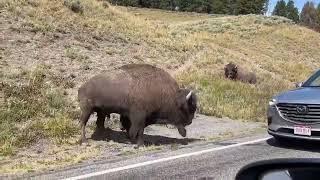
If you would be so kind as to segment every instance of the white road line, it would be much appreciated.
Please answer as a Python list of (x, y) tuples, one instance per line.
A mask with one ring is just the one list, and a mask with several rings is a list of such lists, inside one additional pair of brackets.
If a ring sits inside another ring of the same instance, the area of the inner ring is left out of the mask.
[(228, 149), (240, 146), (257, 143), (263, 141), (270, 139), (270, 137), (265, 138), (249, 141), (235, 144), (219, 147), (217, 147), (209, 149), (193, 152), (179, 155), (169, 157), (160, 159), (153, 160), (135, 164), (109, 169), (102, 171), (86, 174), (69, 178), (63, 180), (77, 180), (84, 179), (101, 175), (111, 173), (135, 168), (149, 165), (159, 163), (173, 160), (187, 157), (200, 155), (206, 153)]

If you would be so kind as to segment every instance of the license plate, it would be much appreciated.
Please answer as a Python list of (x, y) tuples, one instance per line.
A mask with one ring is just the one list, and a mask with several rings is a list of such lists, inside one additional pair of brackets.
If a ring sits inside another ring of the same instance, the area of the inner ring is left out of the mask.
[(305, 126), (295, 126), (294, 129), (294, 134), (300, 135), (311, 136), (311, 127)]

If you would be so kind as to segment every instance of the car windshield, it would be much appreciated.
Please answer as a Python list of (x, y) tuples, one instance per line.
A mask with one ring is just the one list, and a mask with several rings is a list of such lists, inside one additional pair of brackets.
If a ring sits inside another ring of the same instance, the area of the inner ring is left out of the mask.
[(303, 87), (320, 87), (320, 70), (319, 70), (311, 76), (303, 85)]

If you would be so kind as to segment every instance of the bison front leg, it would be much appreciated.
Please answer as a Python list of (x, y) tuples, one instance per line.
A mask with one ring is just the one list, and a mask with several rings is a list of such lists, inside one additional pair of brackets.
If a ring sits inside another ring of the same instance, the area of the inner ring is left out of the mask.
[(144, 137), (143, 139), (144, 132), (144, 128), (142, 127), (141, 126), (138, 130), (138, 127), (136, 128), (132, 126), (130, 129), (129, 135), (130, 137), (130, 139), (132, 143), (136, 143), (136, 147), (135, 145), (134, 148), (139, 148), (139, 147), (144, 145)]
[(143, 139), (144, 132), (144, 128), (143, 128), (138, 131), (137, 142), (137, 146), (134, 148), (137, 148), (144, 145), (144, 137)]
[(129, 132), (129, 136), (132, 143), (137, 143), (137, 146), (134, 147), (137, 148), (142, 145), (144, 144), (143, 133), (144, 131), (145, 119), (146, 121), (145, 117), (146, 117), (144, 113), (136, 113), (132, 115), (131, 114), (129, 118), (131, 121), (131, 126)]

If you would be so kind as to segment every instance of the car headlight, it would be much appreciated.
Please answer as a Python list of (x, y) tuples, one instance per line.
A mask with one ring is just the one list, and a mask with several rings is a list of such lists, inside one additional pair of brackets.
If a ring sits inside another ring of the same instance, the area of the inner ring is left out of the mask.
[(269, 106), (275, 106), (276, 104), (276, 99), (271, 99), (269, 102)]

